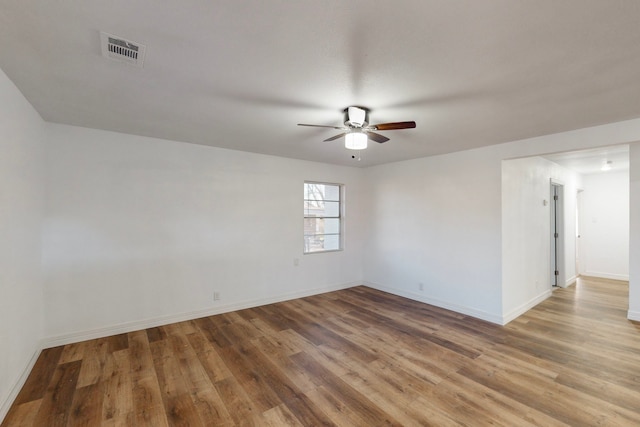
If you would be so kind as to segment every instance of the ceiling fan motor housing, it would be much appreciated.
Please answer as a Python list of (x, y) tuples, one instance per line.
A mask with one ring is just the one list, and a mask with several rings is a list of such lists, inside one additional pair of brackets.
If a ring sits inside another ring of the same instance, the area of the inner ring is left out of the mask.
[(352, 127), (360, 128), (365, 127), (369, 124), (369, 110), (365, 108), (361, 107), (352, 106), (345, 109), (344, 112), (344, 122), (345, 126)]

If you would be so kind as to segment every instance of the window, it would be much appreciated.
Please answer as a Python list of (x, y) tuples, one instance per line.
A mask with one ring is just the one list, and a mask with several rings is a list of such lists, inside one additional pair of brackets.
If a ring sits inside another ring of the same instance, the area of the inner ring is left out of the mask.
[(342, 250), (341, 235), (342, 225), (341, 221), (342, 205), (341, 200), (342, 186), (337, 184), (306, 182), (304, 184), (304, 254), (309, 253)]

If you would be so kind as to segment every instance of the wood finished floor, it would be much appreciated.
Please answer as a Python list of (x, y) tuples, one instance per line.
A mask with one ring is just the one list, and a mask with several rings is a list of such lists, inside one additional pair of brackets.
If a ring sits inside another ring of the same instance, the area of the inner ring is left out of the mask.
[(640, 425), (640, 324), (626, 320), (628, 285), (623, 282), (583, 279), (573, 288), (555, 290), (553, 296), (504, 328), (459, 314), (361, 287), (44, 350), (2, 426), (231, 426), (238, 425), (297, 426), (458, 425), (551, 426)]

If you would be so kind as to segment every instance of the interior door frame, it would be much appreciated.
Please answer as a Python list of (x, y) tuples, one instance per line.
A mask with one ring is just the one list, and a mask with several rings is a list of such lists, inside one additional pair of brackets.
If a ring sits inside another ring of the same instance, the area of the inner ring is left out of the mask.
[[(550, 198), (551, 202), (550, 229), (550, 244), (551, 248), (550, 267), (550, 286), (566, 287), (565, 249), (564, 243), (565, 237), (564, 202), (564, 182), (551, 178), (550, 181)], [(554, 233), (558, 233), (557, 239)], [(558, 197), (554, 201), (554, 196)]]
[(575, 242), (576, 265), (575, 269), (576, 273), (576, 277), (583, 275), (585, 271), (586, 262), (585, 251), (583, 247), (584, 236), (583, 238), (584, 222), (583, 214), (584, 212), (583, 200), (584, 194), (584, 189), (578, 188), (576, 192), (576, 219)]

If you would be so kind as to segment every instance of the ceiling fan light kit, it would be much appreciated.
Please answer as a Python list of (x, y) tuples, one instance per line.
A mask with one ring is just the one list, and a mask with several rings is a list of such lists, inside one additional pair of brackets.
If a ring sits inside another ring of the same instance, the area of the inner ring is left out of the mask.
[(345, 137), (345, 148), (353, 150), (359, 150), (366, 149), (368, 144), (368, 138), (366, 134), (358, 131), (354, 131), (346, 134)]
[(390, 139), (373, 131), (382, 131), (415, 128), (417, 124), (413, 121), (388, 123), (373, 125), (369, 125), (369, 109), (362, 107), (352, 106), (344, 109), (344, 127), (334, 126), (306, 124), (297, 124), (301, 126), (320, 127), (337, 129), (345, 132), (323, 140), (326, 142), (332, 141), (345, 136), (345, 146), (347, 149), (360, 150), (367, 148), (368, 138), (379, 143), (384, 143)]

